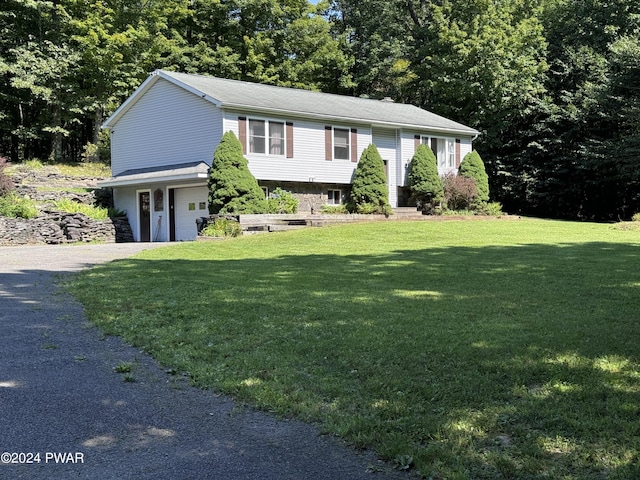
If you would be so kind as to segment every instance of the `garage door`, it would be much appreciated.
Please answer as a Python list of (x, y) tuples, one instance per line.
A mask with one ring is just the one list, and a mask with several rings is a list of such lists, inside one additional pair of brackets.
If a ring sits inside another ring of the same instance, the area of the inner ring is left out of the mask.
[(175, 232), (177, 241), (194, 240), (197, 235), (196, 219), (203, 217), (207, 217), (209, 214), (207, 205), (208, 187), (193, 187), (191, 188), (185, 188), (175, 189)]

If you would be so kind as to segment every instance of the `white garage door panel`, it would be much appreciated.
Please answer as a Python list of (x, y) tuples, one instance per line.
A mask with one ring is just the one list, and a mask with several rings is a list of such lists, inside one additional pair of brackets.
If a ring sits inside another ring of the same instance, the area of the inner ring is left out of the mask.
[(183, 188), (175, 190), (175, 229), (177, 241), (194, 240), (197, 235), (196, 219), (202, 217), (207, 217), (209, 213), (207, 205), (208, 187), (193, 187), (191, 188)]

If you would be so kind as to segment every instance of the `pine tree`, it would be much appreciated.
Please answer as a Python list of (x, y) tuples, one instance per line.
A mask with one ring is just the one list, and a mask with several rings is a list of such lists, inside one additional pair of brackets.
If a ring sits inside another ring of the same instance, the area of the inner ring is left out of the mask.
[(242, 146), (233, 132), (229, 131), (225, 133), (215, 151), (209, 179), (209, 210), (211, 214), (257, 214), (266, 212), (266, 202), (264, 194), (257, 181), (249, 170), (247, 161), (242, 152)]
[(412, 196), (422, 207), (426, 211), (431, 211), (444, 200), (444, 195), (443, 183), (438, 174), (436, 157), (430, 147), (426, 145), (419, 145), (410, 163), (408, 176), (409, 186)]
[(391, 214), (391, 209), (388, 198), (388, 192), (387, 181), (384, 169), (384, 163), (375, 145), (371, 144), (363, 151), (354, 175), (354, 179), (351, 194), (351, 209), (357, 213), (378, 213)]
[(473, 179), (475, 183), (478, 193), (477, 202), (481, 203), (489, 201), (489, 193), (488, 176), (483, 162), (477, 151), (473, 150), (464, 157), (462, 162), (461, 162), (458, 174), (461, 176)]

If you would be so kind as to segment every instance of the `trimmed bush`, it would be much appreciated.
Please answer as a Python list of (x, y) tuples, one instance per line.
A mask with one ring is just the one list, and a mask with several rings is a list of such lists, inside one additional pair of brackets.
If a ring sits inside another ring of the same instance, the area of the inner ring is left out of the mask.
[(277, 187), (271, 194), (267, 202), (267, 213), (278, 214), (290, 214), (297, 213), (299, 205), (299, 200), (290, 192)]
[(442, 177), (444, 192), (444, 202), (447, 209), (456, 211), (469, 209), (474, 203), (478, 196), (478, 192), (474, 180), (469, 178), (449, 173)]
[(384, 169), (384, 163), (375, 145), (371, 143), (363, 152), (361, 156), (355, 172), (350, 196), (351, 200), (351, 210), (357, 213), (386, 214), (391, 214), (391, 207), (389, 203), (387, 181)]
[(424, 210), (428, 212), (432, 211), (444, 200), (444, 190), (442, 180), (438, 174), (436, 157), (430, 147), (420, 144), (410, 162), (408, 175), (409, 187), (412, 197), (419, 205)]
[(480, 203), (489, 201), (489, 191), (488, 176), (483, 162), (477, 151), (474, 150), (463, 157), (458, 173), (460, 176), (473, 179), (475, 183), (478, 193), (476, 201)]
[(267, 205), (264, 194), (257, 181), (249, 170), (247, 161), (242, 152), (242, 145), (233, 132), (229, 131), (225, 133), (215, 151), (209, 179), (209, 210), (211, 214), (258, 214), (266, 212)]
[(636, 222), (640, 222), (640, 213), (635, 213), (632, 217), (632, 221)]

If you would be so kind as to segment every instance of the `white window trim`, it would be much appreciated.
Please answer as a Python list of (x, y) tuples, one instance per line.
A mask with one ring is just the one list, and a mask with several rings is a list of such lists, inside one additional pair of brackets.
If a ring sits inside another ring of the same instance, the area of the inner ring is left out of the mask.
[[(327, 205), (334, 205), (332, 206), (338, 205), (342, 205), (342, 190), (338, 189), (328, 189), (327, 194)], [(330, 198), (329, 193), (331, 192), (338, 192), (338, 198), (339, 202), (337, 203), (330, 203)]]
[[(251, 117), (247, 116), (245, 124), (246, 134), (246, 142), (247, 154), (251, 155), (269, 157), (286, 157), (287, 143), (287, 125), (285, 121), (273, 119), (257, 117)], [(250, 124), (251, 121), (262, 121), (265, 125), (265, 153), (251, 151), (252, 142), (251, 139), (252, 138)], [(271, 122), (275, 123), (282, 124), (283, 128), (283, 154), (273, 154), (269, 153), (270, 129), (269, 125)]]
[[(455, 157), (455, 138), (449, 137), (435, 136), (421, 135), (421, 144), (424, 144), (431, 148), (431, 143), (434, 138), (439, 141), (443, 140), (445, 141), (444, 152), (444, 158), (440, 157), (438, 152), (433, 152), (436, 157), (436, 164), (439, 169), (455, 169), (456, 158)], [(449, 152), (449, 147), (451, 144), (453, 147), (453, 152)], [(451, 158), (446, 158), (452, 154), (454, 156)], [(447, 160), (451, 160), (450, 162)]]
[[(347, 127), (336, 126), (332, 126), (332, 159), (340, 161), (352, 161), (351, 154), (351, 128)], [(343, 130), (347, 132), (347, 158), (340, 158), (336, 157), (335, 152), (336, 145), (335, 138), (335, 134), (336, 130)]]

